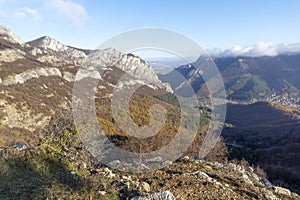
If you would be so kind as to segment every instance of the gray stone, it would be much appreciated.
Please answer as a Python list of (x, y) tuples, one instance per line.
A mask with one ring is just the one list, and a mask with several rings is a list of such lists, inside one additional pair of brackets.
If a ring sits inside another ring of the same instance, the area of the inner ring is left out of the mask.
[(266, 186), (267, 187), (272, 187), (273, 186), (271, 182), (268, 180), (264, 178), (262, 178), (261, 177), (260, 182)]
[(176, 199), (174, 195), (169, 191), (167, 190), (168, 191), (164, 191), (150, 194), (141, 196), (134, 197), (130, 200), (174, 200)]
[(166, 161), (165, 160), (164, 165), (169, 166), (167, 165), (172, 165), (174, 163), (171, 161)]
[(146, 182), (142, 182), (141, 186), (144, 191), (149, 192), (151, 191), (150, 185)]
[(190, 157), (189, 156), (185, 156), (181, 158), (180, 157), (180, 161), (189, 161), (190, 159)]
[(102, 196), (103, 196), (107, 193), (104, 191), (98, 191), (98, 193)]
[(27, 146), (24, 144), (17, 144), (12, 147), (13, 148), (14, 148), (20, 151), (23, 150), (27, 149)]
[(155, 157), (147, 160), (146, 161), (146, 162), (151, 163), (161, 163), (165, 161), (160, 157)]
[(104, 168), (105, 176), (106, 177), (110, 179), (115, 177), (116, 175), (108, 168)]
[(253, 183), (249, 178), (247, 174), (243, 174), (241, 178), (243, 182), (244, 181), (246, 183), (251, 184), (249, 185), (253, 185)]
[(290, 196), (291, 195), (291, 191), (288, 189), (276, 186), (273, 187), (275, 193), (280, 194), (286, 195)]
[(228, 169), (236, 171), (237, 169), (237, 165), (233, 164), (234, 163), (229, 163), (227, 167)]
[(119, 160), (115, 160), (111, 162), (110, 161), (109, 166), (116, 166), (120, 165), (120, 161)]
[(189, 175), (198, 177), (205, 180), (206, 181), (211, 183), (215, 183), (216, 181), (216, 180), (212, 178), (207, 174), (203, 172), (199, 171), (195, 171), (195, 172), (189, 174)]

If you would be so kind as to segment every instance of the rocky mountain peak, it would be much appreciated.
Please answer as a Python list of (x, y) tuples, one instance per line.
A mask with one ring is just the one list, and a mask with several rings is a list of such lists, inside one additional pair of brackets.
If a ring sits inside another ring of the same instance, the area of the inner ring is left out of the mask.
[(24, 45), (24, 42), (18, 37), (10, 30), (7, 28), (0, 25), (0, 38), (1, 38), (15, 44)]
[(31, 46), (45, 50), (50, 50), (58, 52), (62, 51), (66, 51), (68, 48), (68, 47), (62, 44), (56, 40), (52, 38), (47, 36), (44, 36), (42, 37), (32, 41), (26, 43), (29, 44)]
[(87, 56), (88, 51), (79, 49), (65, 45), (54, 39), (50, 37), (46, 36), (34, 40), (26, 43), (26, 44), (41, 50), (45, 53), (49, 55), (45, 57), (41, 60), (50, 62), (54, 60), (61, 60), (61, 58), (65, 61), (73, 63), (76, 65), (81, 63), (83, 59)]
[(97, 50), (89, 54), (89, 57), (85, 61), (85, 68), (91, 69), (92, 68), (103, 69), (105, 70), (110, 67), (116, 67), (126, 72), (130, 75), (142, 81), (146, 84), (151, 87), (150, 85), (154, 85), (160, 88), (164, 89), (169, 92), (173, 92), (171, 88), (168, 84), (161, 82), (157, 75), (154, 71), (152, 67), (140, 58), (132, 54), (123, 54), (117, 50), (112, 48), (108, 48), (103, 50)]

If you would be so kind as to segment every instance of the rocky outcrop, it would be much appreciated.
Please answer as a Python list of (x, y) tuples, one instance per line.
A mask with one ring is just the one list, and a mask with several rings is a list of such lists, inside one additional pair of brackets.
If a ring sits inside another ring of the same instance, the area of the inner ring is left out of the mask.
[[(230, 163), (209, 162), (195, 158), (190, 158), (186, 156), (166, 166), (164, 170), (160, 170), (147, 174), (135, 174), (127, 175), (121, 174), (117, 171), (106, 168), (96, 170), (105, 180), (111, 182), (118, 187), (122, 188), (122, 197), (137, 200), (155, 200), (192, 199), (264, 199), (269, 200), (300, 199), (299, 195), (285, 188), (277, 186), (273, 186), (268, 180), (261, 177), (255, 173), (253, 167)], [(160, 162), (161, 158), (157, 157), (150, 162)], [(139, 191), (139, 195), (136, 195), (135, 191)], [(119, 161), (113, 161), (117, 164)], [(109, 191), (103, 191), (107, 194)], [(198, 169), (195, 171), (192, 169)]]
[[(78, 63), (79, 63), (86, 57), (86, 53), (82, 50), (81, 50), (61, 44), (61, 43), (51, 38), (46, 36), (47, 37), (42, 37), (32, 41), (28, 42), (27, 44), (31, 46), (39, 49), (45, 53), (47, 55), (38, 59), (42, 62), (46, 62), (57, 61), (61, 60), (61, 59), (58, 58), (63, 58), (62, 60), (71, 61), (72, 61), (77, 64)], [(55, 56), (52, 55), (54, 54)], [(52, 59), (50, 58), (53, 57)], [(54, 57), (59, 57), (57, 58)]]
[(2, 62), (3, 63), (6, 63), (13, 62), (20, 59), (24, 58), (24, 57), (26, 53), (23, 51), (16, 49), (5, 49), (0, 52), (0, 66)]
[(165, 90), (169, 92), (173, 92), (170, 86), (166, 83), (162, 83), (155, 72), (154, 72), (153, 68), (144, 61), (138, 57), (131, 54), (124, 54), (114, 49), (108, 48), (110, 49), (98, 50), (90, 54), (89, 54), (88, 58), (84, 61), (84, 65), (83, 68), (92, 70), (96, 71), (100, 71), (100, 73), (106, 70), (112, 70), (112, 67), (116, 67), (126, 72), (130, 75), (135, 78), (129, 81), (125, 82), (124, 81), (118, 84), (119, 87), (128, 86), (138, 84), (146, 85), (154, 89), (160, 88)]
[(121, 56), (117, 64), (115, 65), (119, 68), (133, 76), (139, 78), (143, 80), (146, 80), (153, 83), (161, 84), (161, 82), (156, 74), (150, 65), (149, 65), (144, 61), (137, 57), (131, 54), (125, 54)]
[(280, 194), (281, 194), (289, 196), (291, 195), (291, 191), (288, 189), (276, 186), (273, 187), (275, 193)]
[[(162, 83), (150, 65), (138, 57), (131, 54), (124, 54), (114, 49), (108, 49), (92, 51), (81, 50), (61, 44), (61, 43), (49, 37), (44, 37), (28, 42), (27, 44), (35, 48), (31, 52), (32, 55), (38, 55), (37, 60), (44, 63), (50, 63), (55, 66), (60, 65), (60, 63), (70, 63), (78, 66), (84, 63), (81, 69), (77, 75), (77, 80), (81, 79), (88, 76), (92, 76), (94, 78), (101, 78), (101, 71), (100, 74), (94, 71), (96, 67), (96, 70), (104, 71), (108, 69), (112, 70), (111, 67), (114, 66), (126, 72), (137, 79), (135, 80), (133, 79), (129, 81), (119, 83), (118, 87), (130, 86), (132, 85), (139, 84), (146, 85), (153, 89), (163, 89), (169, 92), (172, 92), (170, 85), (166, 83)], [(68, 80), (70, 81), (71, 76), (68, 76)], [(92, 74), (97, 73), (98, 75)]]
[(16, 104), (4, 104), (6, 105), (2, 105), (3, 113), (6, 116), (1, 119), (1, 124), (2, 126), (6, 126), (10, 128), (25, 129), (29, 131), (35, 131), (37, 127), (43, 127), (47, 125), (50, 120), (50, 116), (45, 116), (41, 113), (34, 113), (31, 109), (26, 106), (21, 107), (23, 108), (22, 112), (21, 113)]
[(34, 70), (27, 71), (19, 74), (13, 75), (7, 77), (2, 80), (2, 84), (7, 86), (9, 85), (13, 85), (18, 83), (22, 84), (29, 80), (30, 79), (34, 78), (38, 78), (41, 76), (57, 76), (61, 77), (62, 76), (61, 72), (58, 68), (54, 68), (54, 67), (52, 68), (42, 68)]
[(11, 31), (5, 27), (4, 27), (0, 25), (0, 38), (1, 38), (15, 44), (18, 44), (22, 46), (24, 45), (24, 42)]
[(38, 48), (42, 50), (51, 50), (57, 52), (61, 52), (66, 51), (70, 48), (66, 46), (53, 39), (49, 37), (45, 36), (29, 42), (26, 43), (29, 45)]

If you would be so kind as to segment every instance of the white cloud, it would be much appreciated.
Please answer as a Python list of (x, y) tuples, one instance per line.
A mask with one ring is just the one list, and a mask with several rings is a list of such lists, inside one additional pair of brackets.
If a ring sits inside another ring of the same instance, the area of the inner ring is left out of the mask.
[(40, 21), (42, 20), (42, 16), (40, 15), (39, 14), (37, 10), (27, 7), (22, 7), (24, 8), (21, 8), (17, 10), (11, 14), (13, 18), (22, 19), (24, 19), (30, 17), (34, 20), (36, 21)]
[(223, 57), (230, 56), (247, 56), (251, 57), (268, 56), (273, 56), (285, 54), (289, 54), (300, 53), (300, 43), (290, 44), (275, 44), (268, 42), (258, 42), (260, 43), (254, 45), (242, 47), (242, 46), (237, 45), (230, 49), (225, 50), (217, 49), (208, 50), (208, 53), (213, 56), (219, 56)]
[(11, 16), (12, 18), (17, 19), (25, 19), (27, 17), (26, 13), (23, 12), (19, 10), (15, 11), (11, 14)]
[(74, 1), (68, 0), (45, 0), (45, 4), (47, 8), (54, 10), (58, 15), (67, 19), (77, 26), (81, 26), (85, 24), (87, 20), (88, 16), (86, 11), (84, 7), (82, 5), (72, 2)]
[(32, 16), (34, 20), (39, 21), (41, 21), (42, 20), (42, 16), (40, 15), (39, 14), (37, 10), (27, 7), (25, 7), (20, 10), (27, 14)]

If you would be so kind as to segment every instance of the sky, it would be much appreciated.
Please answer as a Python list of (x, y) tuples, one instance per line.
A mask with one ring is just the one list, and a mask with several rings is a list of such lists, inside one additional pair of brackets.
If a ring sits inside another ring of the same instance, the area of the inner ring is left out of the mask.
[(65, 44), (81, 48), (93, 49), (103, 42), (112, 37), (123, 32), (139, 28), (150, 27), (163, 28), (173, 30), (183, 34), (195, 41), (204, 49), (233, 49), (237, 50), (254, 45), (276, 45), (276, 47), (300, 42), (300, 0), (251, 0), (247, 1), (235, 0), (195, 0), (183, 1), (175, 0), (169, 1), (165, 0), (129, 0), (125, 1), (117, 0), (16, 0), (0, 0), (0, 24), (10, 29), (26, 42), (47, 35)]

